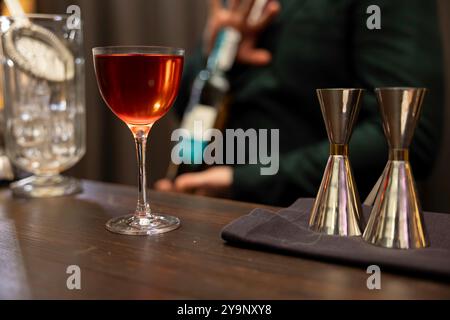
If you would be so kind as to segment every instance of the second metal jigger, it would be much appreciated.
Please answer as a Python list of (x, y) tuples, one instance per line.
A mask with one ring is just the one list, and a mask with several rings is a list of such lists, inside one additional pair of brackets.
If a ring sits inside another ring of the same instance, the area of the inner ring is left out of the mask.
[(383, 121), (383, 127), (389, 146), (389, 160), (377, 185), (375, 200), (368, 223), (363, 235), (364, 240), (375, 245), (390, 248), (397, 248), (402, 249), (427, 247), (427, 243), (421, 210), (416, 188), (409, 161), (409, 148), (420, 114), (422, 103), (426, 90), (422, 88), (381, 88), (375, 90), (377, 97)]
[(310, 229), (330, 235), (353, 236), (359, 236), (362, 232), (362, 212), (361, 205), (348, 158), (348, 145), (355, 120), (358, 114), (363, 89), (318, 89), (317, 92), (330, 144), (330, 155), (316, 199), (310, 216), (309, 225)]

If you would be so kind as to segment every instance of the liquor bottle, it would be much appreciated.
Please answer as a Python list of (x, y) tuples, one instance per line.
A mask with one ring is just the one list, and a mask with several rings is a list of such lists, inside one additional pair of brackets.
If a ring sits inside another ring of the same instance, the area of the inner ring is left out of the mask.
[[(207, 60), (206, 68), (201, 71), (197, 76), (194, 81), (189, 102), (182, 119), (180, 127), (189, 131), (190, 135), (190, 139), (185, 141), (181, 141), (183, 150), (180, 156), (184, 163), (190, 164), (197, 168), (201, 168), (203, 161), (203, 151), (209, 142), (211, 137), (207, 135), (207, 130), (212, 128), (223, 129), (227, 116), (227, 109), (228, 93), (230, 86), (229, 82), (226, 76), (226, 72), (230, 70), (234, 63), (241, 38), (240, 32), (231, 27), (226, 27), (219, 32), (212, 50)], [(268, 0), (256, 0), (248, 17), (250, 23), (256, 21), (261, 15)], [(170, 162), (166, 177), (172, 181), (179, 172), (179, 167), (172, 162)], [(197, 128), (201, 124), (201, 130)]]

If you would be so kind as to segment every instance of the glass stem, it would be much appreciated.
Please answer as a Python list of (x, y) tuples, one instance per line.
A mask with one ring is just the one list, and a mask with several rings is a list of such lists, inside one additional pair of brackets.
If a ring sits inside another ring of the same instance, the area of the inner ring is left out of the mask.
[(138, 200), (135, 215), (140, 218), (147, 217), (151, 217), (151, 211), (147, 196), (146, 166), (145, 160), (146, 154), (146, 146), (148, 134), (150, 127), (145, 129), (133, 130), (135, 140), (136, 148), (136, 152), (138, 164)]

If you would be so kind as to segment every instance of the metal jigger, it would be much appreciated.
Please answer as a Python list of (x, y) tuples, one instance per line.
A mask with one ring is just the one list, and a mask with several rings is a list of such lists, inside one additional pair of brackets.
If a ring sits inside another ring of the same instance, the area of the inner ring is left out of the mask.
[(359, 236), (362, 232), (362, 212), (361, 205), (354, 180), (348, 157), (348, 144), (354, 123), (358, 113), (363, 89), (318, 89), (317, 92), (330, 144), (330, 155), (316, 199), (310, 217), (309, 226), (312, 230), (330, 235), (353, 236)]
[(384, 170), (378, 186), (374, 203), (368, 223), (363, 235), (364, 240), (375, 245), (390, 248), (397, 248), (402, 249), (427, 247), (427, 243), (421, 209), (409, 161), (408, 151), (420, 113), (422, 102), (427, 89), (421, 88), (381, 88), (375, 90), (383, 119), (383, 127), (390, 149), (388, 162)]

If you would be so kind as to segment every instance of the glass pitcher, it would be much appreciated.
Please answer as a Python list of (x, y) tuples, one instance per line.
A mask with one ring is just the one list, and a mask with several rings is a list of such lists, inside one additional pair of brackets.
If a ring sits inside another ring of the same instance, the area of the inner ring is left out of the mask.
[(81, 183), (76, 179), (60, 175), (61, 172), (68, 169), (77, 163), (85, 153), (85, 137), (86, 133), (83, 41), (81, 21), (76, 25), (65, 15), (46, 15), (36, 14), (18, 18), (0, 16), (1, 77), (2, 75), (5, 118), (4, 123), (5, 151), (12, 163), (20, 169), (32, 173), (30, 177), (15, 182), (10, 185), (14, 195), (25, 197), (48, 197), (72, 194), (81, 191)]

